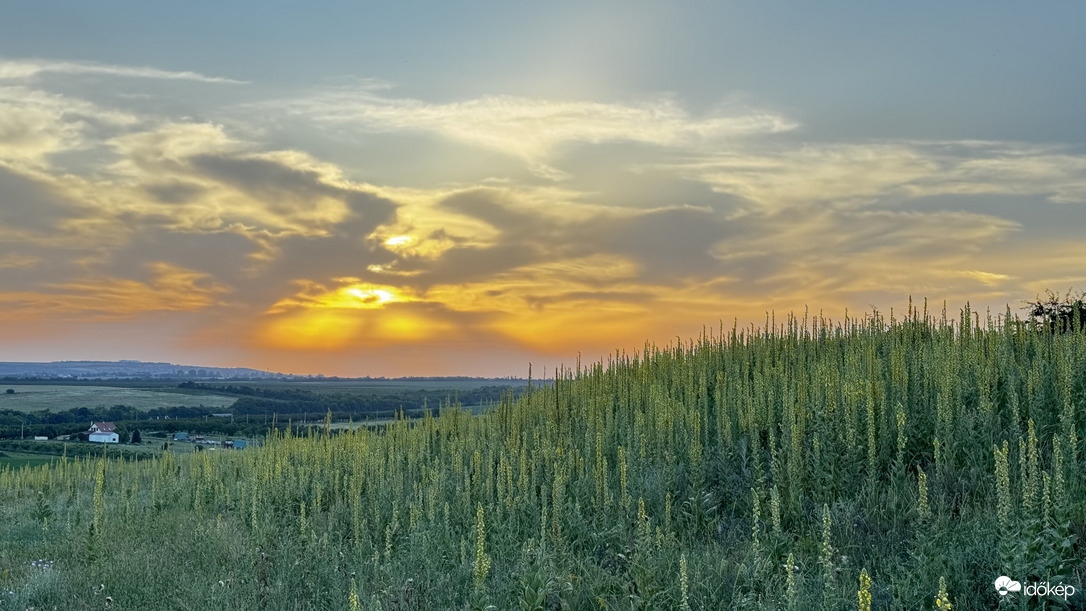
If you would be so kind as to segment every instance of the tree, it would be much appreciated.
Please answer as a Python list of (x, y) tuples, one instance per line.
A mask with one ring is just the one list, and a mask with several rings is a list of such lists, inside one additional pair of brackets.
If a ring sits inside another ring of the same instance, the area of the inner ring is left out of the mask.
[(1073, 296), (1071, 289), (1063, 296), (1048, 290), (1044, 299), (1037, 297), (1035, 301), (1027, 301), (1025, 309), (1028, 311), (1030, 318), (1039, 324), (1050, 333), (1086, 332), (1086, 291)]
[(137, 444), (141, 443), (142, 439), (141, 438), (141, 434), (139, 429), (135, 429), (132, 433), (130, 443), (133, 444)]
[(15, 390), (10, 388), (6, 390), (6, 394), (15, 394)]

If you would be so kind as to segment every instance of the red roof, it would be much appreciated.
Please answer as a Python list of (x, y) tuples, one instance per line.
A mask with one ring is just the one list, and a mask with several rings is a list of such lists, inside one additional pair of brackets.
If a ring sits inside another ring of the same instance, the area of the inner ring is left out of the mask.
[(115, 432), (115, 424), (111, 422), (101, 422), (97, 423), (92, 423), (89, 431), (93, 433), (93, 432), (104, 433), (111, 433)]

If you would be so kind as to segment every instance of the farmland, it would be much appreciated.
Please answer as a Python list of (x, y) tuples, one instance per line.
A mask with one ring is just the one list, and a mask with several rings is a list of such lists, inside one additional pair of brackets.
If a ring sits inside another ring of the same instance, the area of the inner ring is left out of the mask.
[(341, 380), (257, 380), (171, 381), (138, 379), (104, 380), (96, 384), (81, 380), (48, 383), (39, 381), (7, 381), (1, 386), (13, 392), (0, 391), (0, 439), (63, 435), (85, 431), (92, 421), (114, 421), (125, 434), (137, 429), (159, 430), (164, 432), (191, 431), (238, 436), (263, 435), (269, 427), (308, 426), (330, 414), (335, 423), (390, 421), (398, 412), (413, 415), (462, 399), (465, 408), (478, 412), (497, 402), (504, 393), (516, 392), (518, 382), (523, 388), (523, 380), (451, 379)]
[(16, 468), (49, 464), (61, 459), (60, 457), (37, 453), (12, 452), (8, 451), (0, 451), (0, 470), (5, 467)]
[[(1005, 601), (991, 584), (1000, 575), (1079, 588), (1067, 604), (1078, 609), (1086, 593), (1086, 504), (1083, 449), (1086, 384), (1086, 333), (1059, 333), (977, 317), (965, 308), (956, 318), (911, 311), (900, 321), (874, 315), (835, 323), (790, 317), (781, 324), (720, 331), (689, 341), (566, 368), (557, 379), (501, 401), (478, 417), (452, 405), (414, 420), (397, 419), (383, 427), (272, 432), (260, 448), (157, 457), (125, 462), (89, 457), (45, 467), (0, 472), (4, 590), (14, 608), (99, 608), (110, 595), (112, 608), (379, 609), (859, 609), (990, 609)], [(1065, 600), (1055, 594), (1031, 601), (1017, 593), (1022, 608), (1061, 608)]]

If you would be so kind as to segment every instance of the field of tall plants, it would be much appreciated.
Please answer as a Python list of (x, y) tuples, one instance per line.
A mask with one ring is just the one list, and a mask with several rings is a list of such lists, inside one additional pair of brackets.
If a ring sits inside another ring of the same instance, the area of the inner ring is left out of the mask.
[[(1086, 597), (1086, 505), (1083, 446), (1086, 333), (1057, 333), (964, 310), (950, 320), (911, 308), (900, 320), (875, 313), (837, 322), (797, 316), (759, 328), (707, 330), (700, 338), (546, 372), (547, 381), (477, 417), (450, 404), (421, 419), (401, 419), (381, 429), (317, 429), (305, 436), (274, 432), (261, 447), (122, 462), (93, 457), (0, 473), (0, 609), (563, 609), (900, 609), (1083, 608)], [(1002, 595), (993, 584), (1001, 575), (1027, 586)]]

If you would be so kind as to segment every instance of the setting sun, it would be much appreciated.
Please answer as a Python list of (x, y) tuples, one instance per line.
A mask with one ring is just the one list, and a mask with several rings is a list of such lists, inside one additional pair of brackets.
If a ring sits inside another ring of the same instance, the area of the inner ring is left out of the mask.
[[(375, 288), (349, 288), (342, 291), (347, 294), (354, 297), (358, 300), (358, 304), (353, 307), (378, 307), (386, 303), (403, 300), (397, 298), (393, 293), (387, 290)], [(337, 302), (336, 306), (342, 307)]]
[(411, 243), (414, 239), (409, 236), (402, 235), (391, 237), (385, 240), (385, 244), (389, 246), (403, 246)]

